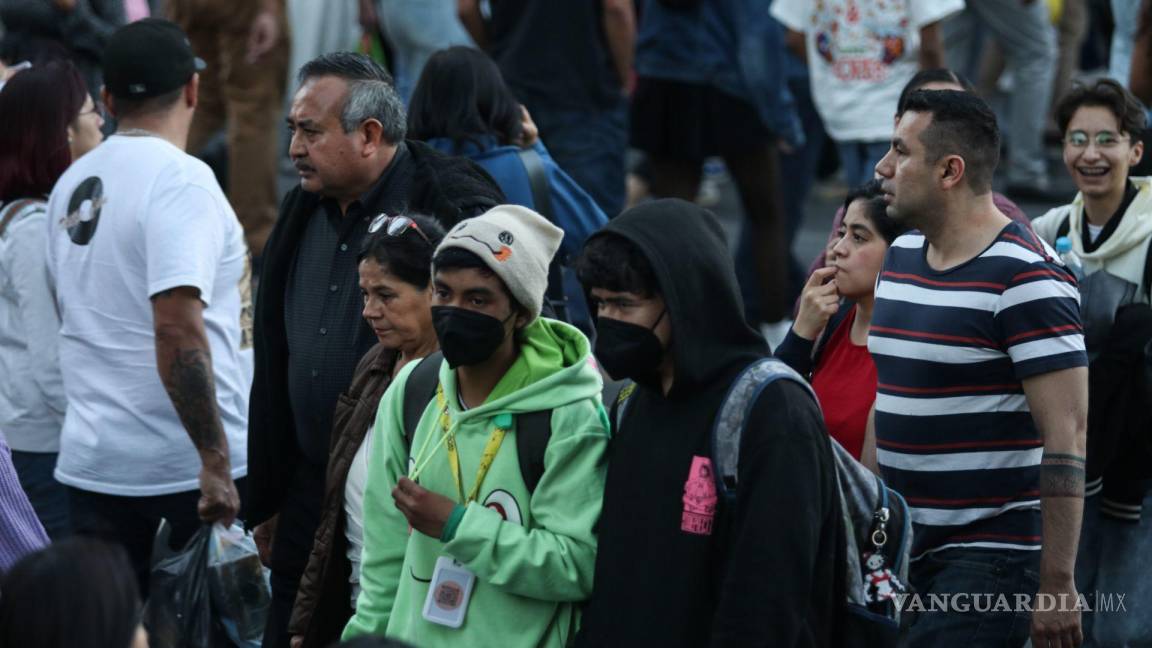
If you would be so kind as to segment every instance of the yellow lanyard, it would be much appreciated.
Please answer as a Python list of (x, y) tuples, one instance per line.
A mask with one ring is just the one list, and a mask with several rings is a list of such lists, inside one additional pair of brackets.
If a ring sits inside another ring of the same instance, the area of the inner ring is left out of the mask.
[[(474, 485), (465, 499), (459, 456), (455, 439), (455, 431), (451, 429), (451, 420), (448, 414), (448, 408), (442, 386), (438, 384), (436, 395), (437, 405), (440, 410), (439, 421), (442, 432), (442, 440), (446, 446), (453, 477), (457, 487), (459, 497), (464, 504), (473, 501), (477, 498), (480, 488), (495, 458), (507, 431), (506, 427), (495, 425), (492, 433), (483, 450)], [(428, 456), (421, 464), (413, 474), (413, 480), (432, 456)]]

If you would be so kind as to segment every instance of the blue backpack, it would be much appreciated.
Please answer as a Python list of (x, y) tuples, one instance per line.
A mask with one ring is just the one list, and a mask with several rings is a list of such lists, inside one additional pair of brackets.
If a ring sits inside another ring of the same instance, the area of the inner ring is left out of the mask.
[[(906, 586), (912, 535), (911, 518), (905, 500), (858, 461), (836, 441), (830, 438), (846, 536), (845, 558), (846, 610), (843, 646), (894, 646), (898, 637), (900, 612), (895, 600), (908, 591)], [(738, 470), (742, 433), (753, 407), (764, 388), (778, 380), (789, 380), (801, 385), (815, 402), (816, 396), (806, 380), (780, 360), (769, 357), (753, 363), (742, 371), (730, 388), (713, 423), (711, 438), (711, 451), (717, 492), (729, 506), (734, 505), (738, 486)], [(635, 385), (629, 384), (622, 387), (613, 405), (613, 421), (618, 430)]]

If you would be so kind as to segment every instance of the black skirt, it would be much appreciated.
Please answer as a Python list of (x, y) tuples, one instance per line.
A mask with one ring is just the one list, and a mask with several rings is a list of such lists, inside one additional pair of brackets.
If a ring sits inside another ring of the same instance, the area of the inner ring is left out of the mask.
[(708, 85), (641, 77), (637, 81), (631, 104), (631, 146), (653, 156), (679, 159), (702, 160), (707, 157), (743, 153), (760, 149), (773, 142), (775, 135), (763, 124), (753, 104)]

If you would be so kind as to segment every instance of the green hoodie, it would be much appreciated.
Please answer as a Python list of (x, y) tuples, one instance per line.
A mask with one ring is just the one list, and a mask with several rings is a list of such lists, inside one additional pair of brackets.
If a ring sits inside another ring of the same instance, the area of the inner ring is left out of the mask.
[[(402, 418), (405, 384), (416, 362), (404, 368), (382, 398), (374, 427), (364, 504), (364, 549), (357, 611), (344, 632), (344, 639), (364, 634), (383, 634), (427, 648), (442, 646), (566, 646), (573, 640), (578, 620), (578, 604), (591, 595), (596, 543), (593, 528), (599, 517), (604, 483), (608, 422), (600, 398), (602, 382), (583, 334), (565, 323), (538, 318), (520, 333), (520, 355), (483, 405), (463, 412), (459, 410), (455, 372), (442, 363), (439, 376), (456, 436), (465, 492), (471, 491), (482, 452), (497, 416), (552, 409), (552, 432), (545, 454), (545, 469), (534, 492), (528, 493), (520, 473), (513, 427), (502, 443), (475, 501), (458, 508), (446, 530), (447, 542), (412, 531), (390, 495), (400, 476), (409, 472), (416, 452), (432, 457), (419, 475), (421, 486), (458, 501), (456, 485), (443, 444), (436, 401), (430, 402), (420, 419), (410, 451), (404, 440)], [(477, 575), (463, 626), (453, 629), (426, 621), (421, 615), (437, 557), (449, 555)]]

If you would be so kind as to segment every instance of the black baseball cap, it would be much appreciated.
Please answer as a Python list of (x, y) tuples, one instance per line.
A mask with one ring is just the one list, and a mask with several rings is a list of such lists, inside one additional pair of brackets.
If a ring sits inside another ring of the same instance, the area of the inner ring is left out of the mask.
[(157, 96), (172, 91), (186, 84), (194, 73), (205, 68), (205, 63), (194, 55), (189, 40), (180, 27), (170, 21), (153, 18), (146, 18), (121, 27), (113, 33), (106, 45), (103, 58), (105, 87), (113, 97), (141, 99)]

